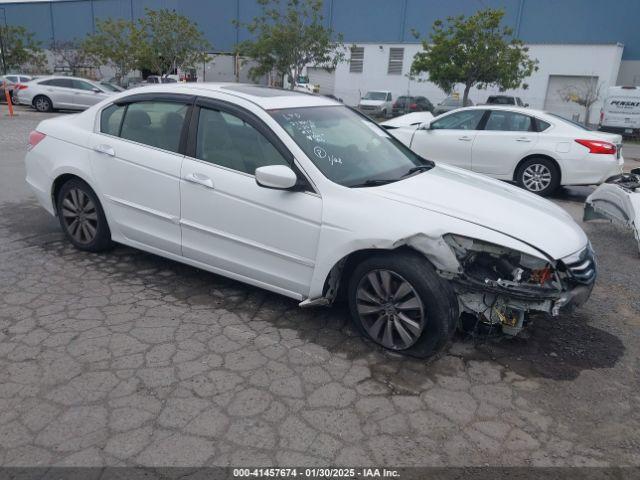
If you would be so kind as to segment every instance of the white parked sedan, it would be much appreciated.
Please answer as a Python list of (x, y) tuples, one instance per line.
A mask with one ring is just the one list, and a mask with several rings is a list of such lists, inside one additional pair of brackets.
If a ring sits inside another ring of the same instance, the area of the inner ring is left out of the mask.
[(471, 315), (481, 323), (514, 335), (523, 327), (526, 312), (536, 310), (557, 314), (565, 307), (579, 305), (589, 297), (597, 271), (586, 235), (564, 210), (545, 200), (507, 184), (446, 165), (435, 165), (412, 152), (368, 118), (326, 97), (238, 84), (177, 84), (146, 87), (121, 93), (77, 115), (46, 119), (31, 133), (26, 161), (27, 181), (46, 210), (57, 216), (68, 240), (79, 249), (96, 252), (118, 242), (295, 298), (303, 306), (331, 304), (338, 294), (346, 294), (356, 326), (374, 341), (387, 348), (423, 357), (446, 346), (462, 314)]
[(29, 105), (42, 112), (47, 112), (58, 109), (83, 110), (103, 100), (115, 92), (114, 88), (110, 88), (100, 83), (81, 78), (60, 76), (47, 76), (38, 78), (22, 85), (14, 94), (18, 104)]
[(583, 185), (600, 184), (613, 175), (621, 173), (624, 160), (621, 153), (622, 136), (588, 130), (583, 126), (552, 114), (527, 108), (492, 106), (465, 107), (419, 125), (392, 129), (392, 134), (420, 155), (429, 159), (446, 163), (504, 180), (515, 182), (527, 190), (542, 195), (550, 195), (559, 185)]

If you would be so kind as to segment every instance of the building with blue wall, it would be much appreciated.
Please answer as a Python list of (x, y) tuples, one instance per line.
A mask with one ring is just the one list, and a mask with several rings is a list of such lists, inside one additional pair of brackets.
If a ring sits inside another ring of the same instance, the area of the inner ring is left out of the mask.
[[(421, 47), (413, 34), (414, 30), (426, 38), (435, 20), (458, 15), (470, 15), (485, 7), (502, 8), (505, 12), (504, 23), (512, 27), (516, 36), (532, 47), (540, 61), (540, 70), (531, 79), (532, 88), (520, 94), (534, 106), (554, 109), (551, 97), (564, 85), (574, 83), (582, 78), (595, 78), (607, 87), (616, 84), (631, 84), (640, 86), (640, 32), (637, 25), (640, 14), (640, 0), (445, 0), (324, 0), (325, 24), (343, 35), (346, 45), (361, 45), (365, 50), (364, 69), (356, 74), (343, 64), (330, 77), (319, 71), (313, 72), (325, 90), (342, 96), (352, 102), (368, 87), (387, 88), (398, 94), (420, 92), (437, 101), (443, 93), (430, 84), (407, 84), (406, 78), (413, 56)], [(111, 17), (135, 20), (144, 15), (145, 9), (174, 9), (197, 23), (213, 46), (213, 53), (232, 52), (237, 43), (248, 38), (249, 32), (235, 24), (245, 24), (261, 12), (257, 0), (0, 0), (0, 22), (25, 26), (46, 46), (53, 41), (78, 39), (94, 31), (97, 20)], [(207, 80), (227, 80), (233, 69), (231, 62), (218, 55), (217, 60), (199, 73)], [(391, 75), (387, 68), (391, 49), (397, 51), (402, 48), (404, 59), (400, 75)], [(473, 93), (479, 102), (486, 97), (487, 91)]]
[[(367, 43), (416, 43), (412, 30), (426, 34), (435, 20), (458, 14), (469, 15), (484, 7), (503, 8), (506, 13), (504, 21), (513, 28), (516, 35), (527, 43), (576, 44), (624, 44), (623, 60), (640, 60), (640, 32), (637, 27), (640, 16), (640, 0), (634, 0), (464, 0), (325, 0), (324, 10), (326, 25), (343, 34), (346, 42)], [(96, 19), (112, 17), (117, 18), (136, 19), (143, 15), (146, 8), (154, 9), (165, 8), (174, 9), (190, 18), (198, 24), (217, 51), (231, 51), (237, 42), (247, 38), (247, 31), (233, 26), (232, 21), (247, 22), (260, 12), (256, 0), (46, 0), (12, 1), (0, 0), (0, 9), (4, 9), (7, 24), (23, 25), (35, 33), (43, 43), (82, 37), (93, 31)]]

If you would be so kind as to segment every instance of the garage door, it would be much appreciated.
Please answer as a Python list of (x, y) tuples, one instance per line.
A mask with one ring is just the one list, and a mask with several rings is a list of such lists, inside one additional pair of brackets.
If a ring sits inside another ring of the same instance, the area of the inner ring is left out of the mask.
[(334, 94), (335, 76), (335, 71), (329, 72), (323, 69), (314, 67), (308, 67), (307, 72), (309, 79), (310, 83), (314, 85), (319, 85), (320, 87), (319, 94)]
[[(584, 76), (574, 76), (550, 75), (544, 105), (545, 110), (575, 121), (584, 122), (584, 108), (573, 101), (567, 101), (567, 97), (577, 94), (584, 95), (590, 87), (598, 84), (598, 77)], [(593, 122), (595, 117), (591, 114), (590, 121)]]

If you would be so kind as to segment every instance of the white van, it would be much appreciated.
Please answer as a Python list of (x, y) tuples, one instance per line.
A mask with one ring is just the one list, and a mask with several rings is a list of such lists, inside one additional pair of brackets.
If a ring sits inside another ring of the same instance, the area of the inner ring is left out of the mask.
[(640, 87), (630, 86), (616, 86), (609, 88), (600, 115), (599, 130), (622, 134), (626, 136), (636, 136), (640, 135)]

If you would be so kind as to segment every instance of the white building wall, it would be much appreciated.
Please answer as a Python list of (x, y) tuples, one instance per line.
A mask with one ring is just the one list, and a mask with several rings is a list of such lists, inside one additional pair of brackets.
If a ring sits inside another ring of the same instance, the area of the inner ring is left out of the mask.
[[(435, 104), (445, 98), (445, 93), (433, 84), (427, 81), (410, 80), (408, 76), (413, 58), (422, 48), (420, 44), (356, 44), (365, 48), (363, 69), (363, 73), (349, 73), (349, 62), (339, 64), (335, 72), (335, 95), (343, 99), (346, 104), (356, 105), (361, 95), (370, 90), (391, 90), (395, 97), (408, 94), (425, 96)], [(530, 56), (539, 60), (539, 70), (526, 80), (530, 87), (525, 90), (521, 89), (507, 92), (520, 97), (533, 108), (543, 109), (550, 75), (598, 77), (603, 84), (602, 93), (610, 86), (616, 85), (623, 49), (623, 45), (557, 45), (535, 44), (529, 46)], [(392, 47), (404, 47), (403, 75), (387, 75), (389, 51)], [(479, 90), (474, 88), (470, 93), (470, 98), (475, 104), (484, 103), (489, 95), (500, 92), (496, 89)], [(592, 107), (592, 114), (599, 111), (601, 105), (601, 100)], [(424, 74), (423, 79), (429, 78)]]

